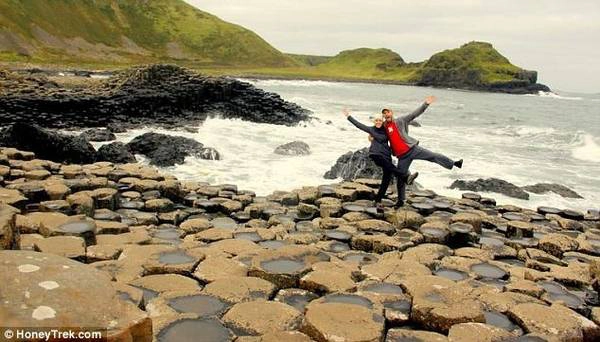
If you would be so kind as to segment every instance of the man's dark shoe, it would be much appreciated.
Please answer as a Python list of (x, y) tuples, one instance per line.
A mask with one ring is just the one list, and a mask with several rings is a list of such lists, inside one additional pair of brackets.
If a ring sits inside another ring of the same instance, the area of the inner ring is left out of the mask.
[(404, 206), (404, 201), (400, 200), (399, 200), (395, 203), (394, 208), (397, 209), (401, 207)]
[(376, 209), (378, 213), (383, 213), (384, 211), (384, 207), (382, 203), (380, 202), (376, 202), (375, 205)]
[(463, 159), (461, 159), (459, 160), (455, 162), (454, 161), (454, 166), (458, 168), (462, 168), (463, 164)]
[(406, 184), (409, 185), (413, 184), (416, 178), (418, 177), (419, 173), (417, 172), (409, 174), (409, 175), (406, 180)]

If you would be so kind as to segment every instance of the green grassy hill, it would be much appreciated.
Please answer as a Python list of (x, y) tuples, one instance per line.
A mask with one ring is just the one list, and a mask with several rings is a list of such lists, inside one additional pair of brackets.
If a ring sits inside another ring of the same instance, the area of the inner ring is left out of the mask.
[[(521, 92), (535, 92), (539, 90), (548, 90), (544, 85), (537, 85), (537, 72), (523, 69), (512, 64), (489, 43), (473, 41), (458, 48), (446, 50), (435, 54), (425, 62), (407, 63), (396, 53), (388, 49), (375, 49), (363, 48), (343, 51), (332, 57), (292, 55), (301, 66), (274, 69), (266, 68), (238, 71), (240, 75), (297, 77), (357, 81), (374, 81), (418, 85), (494, 91)], [(228, 74), (236, 71), (221, 71)]]
[(423, 64), (418, 73), (417, 81), (426, 84), (446, 84), (450, 86), (455, 83), (468, 84), (473, 86), (486, 85), (518, 81), (530, 81), (534, 84), (537, 80), (537, 73), (524, 70), (510, 63), (508, 59), (500, 54), (491, 44), (484, 42), (470, 42), (456, 49), (445, 50), (435, 54), (427, 61)]
[(299, 64), (294, 59), (283, 54), (254, 33), (240, 26), (228, 23), (212, 15), (197, 9), (180, 0), (0, 0), (0, 60), (37, 63), (126, 64), (161, 61), (179, 61), (199, 65), (246, 66), (265, 66), (276, 67), (293, 66)]
[(525, 70), (513, 65), (487, 42), (471, 42), (460, 47), (436, 53), (426, 61), (407, 64), (399, 54), (388, 49), (361, 48), (343, 51), (335, 56), (321, 56), (281, 53), (253, 32), (195, 8), (181, 0), (0, 0), (0, 64), (33, 65), (80, 68), (118, 68), (132, 64), (151, 63), (174, 63), (198, 69), (207, 74), (266, 77), (299, 78), (384, 82), (498, 91), (505, 89), (522, 88), (533, 91), (546, 88), (536, 88), (537, 72)]
[(333, 58), (334, 57), (326, 56), (309, 55), (295, 54), (285, 54), (288, 56), (294, 59), (295, 61), (304, 66), (316, 66), (325, 63)]

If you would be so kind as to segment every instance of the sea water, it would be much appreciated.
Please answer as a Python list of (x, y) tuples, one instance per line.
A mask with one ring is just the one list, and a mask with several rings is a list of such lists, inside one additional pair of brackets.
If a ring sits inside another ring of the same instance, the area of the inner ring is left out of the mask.
[[(422, 127), (410, 127), (410, 135), (419, 140), (422, 147), (444, 154), (454, 159), (464, 158), (464, 168), (447, 170), (435, 164), (415, 160), (410, 171), (419, 171), (418, 183), (442, 195), (460, 196), (461, 191), (448, 188), (454, 180), (496, 177), (521, 186), (543, 182), (563, 184), (579, 193), (584, 199), (567, 199), (555, 194), (531, 195), (529, 200), (520, 200), (493, 193), (483, 195), (494, 197), (499, 204), (512, 204), (532, 208), (543, 205), (583, 210), (600, 207), (600, 94), (542, 93), (535, 95), (514, 95), (407, 86), (314, 81), (245, 80), (262, 89), (280, 94), (286, 100), (297, 103), (313, 112), (313, 120), (291, 127), (279, 125), (257, 123), (235, 119), (209, 118), (194, 132), (153, 129), (138, 129), (117, 135), (119, 141), (127, 142), (136, 136), (149, 131), (189, 137), (218, 150), (223, 160), (214, 161), (188, 157), (184, 164), (162, 169), (184, 180), (195, 180), (213, 183), (232, 183), (261, 195), (277, 190), (290, 190), (303, 186), (336, 182), (322, 178), (341, 154), (369, 146), (366, 134), (352, 126), (341, 113), (347, 107), (356, 119), (367, 124), (385, 108), (391, 108), (397, 116), (406, 114), (418, 107), (428, 95), (436, 95), (437, 101), (416, 120)], [(304, 141), (310, 146), (311, 154), (306, 156), (284, 156), (273, 153), (276, 146), (296, 140)]]

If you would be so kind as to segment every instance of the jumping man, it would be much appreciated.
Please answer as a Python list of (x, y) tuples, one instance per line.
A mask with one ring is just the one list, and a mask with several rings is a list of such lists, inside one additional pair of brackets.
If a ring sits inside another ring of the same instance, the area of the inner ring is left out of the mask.
[[(419, 141), (413, 138), (408, 135), (408, 129), (409, 123), (415, 119), (425, 111), (429, 105), (435, 102), (435, 97), (429, 95), (421, 106), (411, 113), (405, 116), (401, 116), (394, 120), (393, 111), (389, 109), (383, 109), (382, 113), (385, 120), (384, 125), (393, 154), (398, 158), (397, 168), (404, 174), (408, 173), (409, 167), (413, 160), (424, 160), (436, 163), (447, 169), (451, 169), (454, 167), (462, 168), (463, 160), (454, 161), (442, 154), (436, 153), (419, 146)], [(404, 205), (406, 187), (404, 182), (397, 182), (398, 198), (397, 202), (395, 206), (400, 207)]]

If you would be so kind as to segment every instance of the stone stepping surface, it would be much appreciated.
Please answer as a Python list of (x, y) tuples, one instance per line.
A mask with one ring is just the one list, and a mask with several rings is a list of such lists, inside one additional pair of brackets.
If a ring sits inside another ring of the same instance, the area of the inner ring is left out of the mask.
[[(600, 218), (597, 210), (583, 213), (563, 208), (539, 207), (537, 211), (501, 204), (475, 193), (465, 193), (459, 198), (444, 197), (427, 190), (409, 192), (405, 206), (393, 209), (394, 197), (384, 199), (384, 210), (377, 210), (373, 201), (378, 182), (365, 179), (278, 192), (263, 197), (229, 184), (182, 182), (147, 165), (99, 163), (84, 165), (63, 165), (37, 159), (30, 153), (0, 147), (0, 280), (12, 303), (0, 302), (0, 316), (8, 319), (7, 326), (52, 326), (57, 319), (74, 325), (107, 326), (111, 334), (135, 334), (138, 340), (174, 341), (188, 338), (221, 341), (337, 341), (468, 340), (475, 336), (488, 340), (600, 340)], [(81, 291), (94, 292), (94, 296), (80, 296)]]

